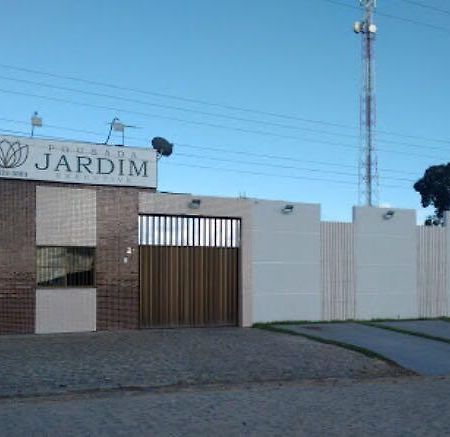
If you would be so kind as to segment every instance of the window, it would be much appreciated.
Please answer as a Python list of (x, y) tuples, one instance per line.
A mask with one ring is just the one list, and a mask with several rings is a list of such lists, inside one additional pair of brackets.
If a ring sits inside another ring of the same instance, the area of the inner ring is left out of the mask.
[(37, 247), (37, 285), (41, 287), (94, 287), (94, 281), (95, 249), (86, 247)]

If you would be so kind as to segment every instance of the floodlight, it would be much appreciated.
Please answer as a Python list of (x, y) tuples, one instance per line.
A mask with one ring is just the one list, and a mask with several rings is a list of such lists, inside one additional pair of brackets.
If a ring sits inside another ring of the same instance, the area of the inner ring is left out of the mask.
[(395, 211), (391, 210), (388, 210), (387, 212), (383, 214), (383, 217), (385, 220), (389, 220), (393, 218), (395, 214)]
[(201, 199), (192, 199), (188, 206), (191, 209), (199, 209), (201, 204)]
[(39, 116), (37, 111), (35, 111), (32, 116), (31, 119), (31, 137), (35, 136), (34, 135), (34, 131), (35, 127), (42, 127), (42, 118), (40, 117)]
[(286, 204), (282, 209), (281, 212), (284, 214), (288, 214), (292, 213), (294, 209), (294, 205), (290, 204)]

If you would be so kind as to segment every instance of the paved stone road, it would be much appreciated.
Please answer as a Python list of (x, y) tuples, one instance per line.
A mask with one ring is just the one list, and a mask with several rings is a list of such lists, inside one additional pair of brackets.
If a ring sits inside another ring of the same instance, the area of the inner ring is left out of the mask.
[(450, 340), (450, 322), (445, 321), (441, 320), (420, 320), (416, 321), (405, 321), (383, 322), (379, 322), (375, 323), (378, 324), (390, 327), (398, 328), (418, 333), (426, 334), (432, 336), (441, 337)]
[(404, 377), (395, 379), (368, 381), (356, 380), (343, 382), (309, 383), (255, 384), (245, 387), (196, 389), (143, 394), (123, 393), (97, 397), (81, 397), (58, 399), (37, 399), (22, 401), (12, 400), (0, 401), (0, 435), (9, 437), (20, 436), (120, 435), (135, 436), (149, 435), (174, 436), (323, 436), (450, 436), (450, 379)]
[(293, 380), (319, 378), (396, 376), (406, 373), (396, 367), (335, 346), (326, 345), (295, 336), (274, 333), (256, 329), (229, 328), (221, 329), (151, 330), (32, 336), (0, 336), (0, 396), (32, 395), (115, 388), (120, 387), (157, 387), (175, 385), (190, 385), (214, 383), (235, 383), (263, 381)]
[(322, 324), (278, 325), (278, 327), (313, 336), (352, 344), (379, 353), (404, 367), (420, 374), (429, 376), (450, 375), (450, 344), (391, 331), (380, 328), (354, 323), (328, 323)]

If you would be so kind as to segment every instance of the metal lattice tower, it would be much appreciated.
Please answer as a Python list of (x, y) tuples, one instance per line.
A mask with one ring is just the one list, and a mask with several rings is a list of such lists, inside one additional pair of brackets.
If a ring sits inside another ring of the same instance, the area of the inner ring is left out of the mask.
[(360, 107), (360, 132), (361, 138), (359, 164), (358, 178), (359, 198), (360, 203), (364, 202), (367, 206), (372, 206), (378, 202), (378, 165), (375, 150), (374, 137), (376, 122), (375, 77), (374, 64), (374, 45), (377, 29), (373, 21), (373, 16), (376, 5), (376, 0), (358, 0), (364, 11), (364, 16), (363, 21), (354, 23), (354, 32), (362, 35), (362, 53), (363, 75), (363, 83)]

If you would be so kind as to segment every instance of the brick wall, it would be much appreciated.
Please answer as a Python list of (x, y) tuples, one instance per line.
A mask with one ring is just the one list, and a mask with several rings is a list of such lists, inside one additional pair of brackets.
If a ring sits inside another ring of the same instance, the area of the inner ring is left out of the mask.
[[(97, 251), (96, 264), (97, 306), (97, 330), (122, 329), (131, 329), (139, 327), (139, 270), (138, 247), (138, 189), (128, 188), (121, 188), (99, 187), (97, 193)], [(130, 256), (127, 252), (127, 248), (131, 248), (133, 252)], [(124, 263), (124, 257), (127, 257), (127, 263)]]
[[(143, 189), (96, 186), (85, 186), (71, 184), (36, 182), (0, 179), (0, 334), (15, 333), (35, 333), (36, 257), (36, 186), (62, 187), (70, 189), (88, 188), (97, 190), (97, 219), (96, 277), (97, 299), (97, 330), (132, 329), (139, 327), (139, 276), (138, 231), (138, 194)], [(133, 254), (127, 254), (127, 248), (132, 248)], [(124, 263), (125, 256), (128, 262)]]
[(0, 179), (0, 334), (17, 333), (33, 333), (35, 324), (35, 286), (36, 280), (35, 267), (36, 263), (35, 224), (35, 183), (24, 181), (15, 181)]

